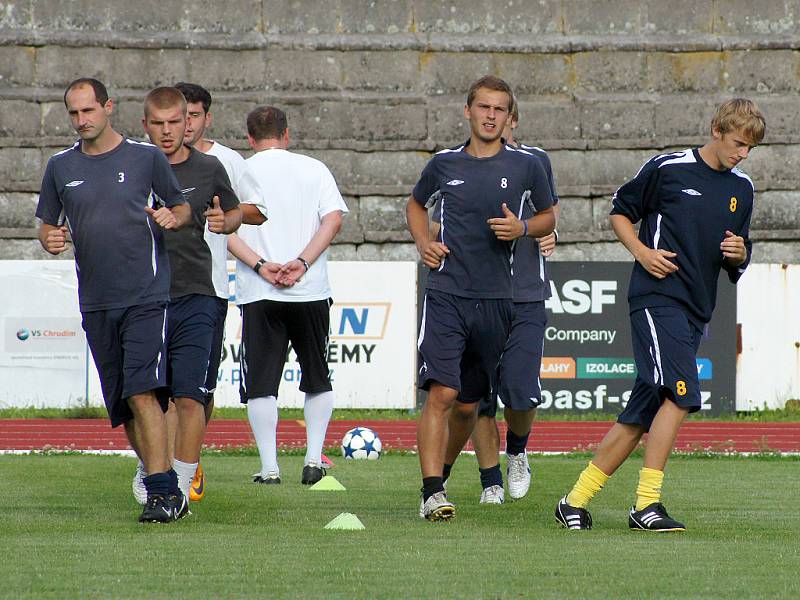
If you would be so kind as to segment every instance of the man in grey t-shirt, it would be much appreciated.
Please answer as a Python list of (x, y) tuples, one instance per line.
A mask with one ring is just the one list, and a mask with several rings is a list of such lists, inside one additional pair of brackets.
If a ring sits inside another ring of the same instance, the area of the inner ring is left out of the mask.
[(180, 489), (187, 496), (197, 468), (206, 424), (204, 407), (209, 398), (207, 384), (214, 333), (225, 317), (227, 306), (219, 303), (212, 278), (212, 255), (203, 234), (207, 226), (214, 233), (231, 233), (239, 227), (242, 218), (238, 200), (232, 189), (225, 169), (217, 159), (197, 151), (183, 144), (187, 103), (180, 91), (172, 87), (160, 87), (151, 91), (145, 99), (143, 125), (148, 136), (165, 154), (192, 209), (192, 218), (184, 230), (166, 236), (167, 249), (172, 267), (170, 298), (167, 314), (168, 380), (178, 417), (173, 466), (178, 475)]

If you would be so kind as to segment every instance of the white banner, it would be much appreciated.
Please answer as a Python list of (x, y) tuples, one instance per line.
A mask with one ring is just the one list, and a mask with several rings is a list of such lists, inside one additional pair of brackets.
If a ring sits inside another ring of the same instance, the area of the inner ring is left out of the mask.
[(0, 306), (0, 407), (68, 407), (82, 404), (87, 395), (87, 364), (88, 352), (78, 307), (77, 286), (74, 261), (21, 261), (0, 261), (0, 280), (2, 284), (4, 300)]
[[(5, 289), (4, 302), (0, 307), (1, 338), (0, 355), (0, 407), (65, 407), (85, 404), (103, 406), (98, 376), (89, 355), (80, 321), (74, 265), (73, 261), (0, 261), (0, 279)], [(416, 264), (412, 262), (331, 262), (329, 267), (334, 303), (331, 312), (329, 363), (337, 407), (380, 408), (415, 408), (416, 310)], [(241, 318), (231, 296), (226, 323), (226, 333), (215, 401), (217, 406), (239, 406), (239, 348), (241, 336)], [(298, 389), (301, 372), (293, 352), (289, 351), (279, 393), (279, 405), (283, 407), (303, 407), (303, 395)], [(232, 295), (234, 287), (234, 264), (231, 260), (229, 267)]]
[[(415, 377), (416, 339), (416, 264), (412, 262), (329, 262), (328, 267), (334, 303), (331, 309), (330, 340), (328, 358), (336, 408), (414, 408), (416, 401)], [(226, 335), (215, 400), (216, 406), (239, 406), (239, 349), (241, 338), (241, 320), (239, 311), (231, 302), (226, 321)], [(289, 351), (284, 369), (277, 403), (282, 407), (303, 407), (304, 394), (299, 389), (301, 370), (294, 353)], [(234, 261), (229, 263), (232, 299), (234, 286)]]

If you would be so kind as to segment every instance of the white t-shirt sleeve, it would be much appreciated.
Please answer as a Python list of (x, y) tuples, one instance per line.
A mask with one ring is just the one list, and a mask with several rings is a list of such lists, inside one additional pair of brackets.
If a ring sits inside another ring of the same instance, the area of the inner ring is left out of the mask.
[(327, 168), (323, 166), (321, 170), (318, 215), (320, 219), (334, 211), (339, 210), (346, 215), (349, 211), (338, 189), (337, 185), (333, 176)]
[(255, 205), (264, 217), (268, 217), (268, 211), (263, 191), (257, 180), (252, 172), (251, 167), (243, 160), (239, 168), (238, 191), (240, 202)]

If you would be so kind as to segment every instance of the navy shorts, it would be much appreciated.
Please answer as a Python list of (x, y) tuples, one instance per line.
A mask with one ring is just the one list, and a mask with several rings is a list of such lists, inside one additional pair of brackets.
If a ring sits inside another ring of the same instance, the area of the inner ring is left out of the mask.
[(127, 400), (133, 395), (154, 391), (162, 408), (166, 413), (169, 396), (166, 383), (165, 303), (153, 303), (123, 308), (82, 313), (82, 324), (98, 372), (105, 403), (113, 428), (133, 419), (133, 414)]
[(509, 299), (478, 299), (461, 297), (435, 290), (426, 290), (418, 345), (419, 353), (418, 387), (427, 391), (433, 381), (459, 391), (459, 401), (466, 403), (475, 403), (480, 401), (495, 382), (500, 358), (511, 328), (514, 310), (513, 302)]
[(167, 379), (172, 398), (191, 398), (205, 405), (209, 394), (206, 385), (209, 374), (211, 351), (215, 330), (219, 321), (218, 298), (199, 294), (192, 294), (169, 301), (167, 308), (167, 338), (168, 374)]
[(505, 346), (499, 366), (498, 381), (492, 393), (481, 400), (479, 415), (495, 417), (499, 400), (506, 406), (516, 411), (526, 412), (538, 407), (541, 401), (541, 390), (540, 373), (547, 316), (544, 301), (514, 303), (514, 315), (511, 332)]
[(618, 422), (626, 424), (639, 425), (648, 430), (665, 397), (691, 412), (697, 412), (701, 406), (701, 394), (696, 362), (696, 357), (703, 333), (696, 328), (681, 309), (673, 307), (652, 307), (634, 311), (630, 316), (634, 357), (637, 369), (637, 375), (631, 395), (625, 407), (618, 417)]
[(222, 353), (222, 348), (225, 336), (225, 324), (228, 308), (228, 300), (221, 298), (215, 298), (217, 323), (213, 334), (209, 364), (205, 387), (207, 391), (207, 395), (206, 404), (213, 402), (215, 390), (219, 380), (219, 369)]
[(320, 393), (332, 390), (327, 359), (329, 335), (331, 299), (306, 302), (291, 302), (263, 300), (242, 305), (242, 326), (240, 400), (244, 404), (251, 398), (278, 396), (279, 385), (282, 378), (290, 342), (301, 368), (300, 391), (307, 393)]

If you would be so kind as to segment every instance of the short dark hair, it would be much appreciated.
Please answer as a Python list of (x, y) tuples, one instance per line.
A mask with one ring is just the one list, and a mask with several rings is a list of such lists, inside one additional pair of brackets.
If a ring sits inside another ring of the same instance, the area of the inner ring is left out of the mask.
[(160, 109), (170, 108), (179, 104), (185, 113), (187, 104), (186, 100), (182, 93), (175, 87), (159, 87), (150, 91), (147, 95), (144, 102), (144, 116), (148, 117), (148, 108), (151, 106)]
[(282, 137), (286, 131), (288, 126), (286, 115), (281, 109), (271, 106), (259, 106), (250, 112), (247, 117), (247, 127), (248, 133), (254, 140), (271, 139), (277, 139)]
[(467, 102), (467, 106), (471, 106), (479, 89), (484, 88), (496, 91), (504, 92), (508, 95), (509, 101), (508, 109), (510, 113), (513, 110), (515, 102), (513, 92), (509, 84), (499, 77), (492, 75), (485, 75), (472, 83), (468, 91)]
[(211, 94), (204, 88), (197, 84), (184, 82), (180, 82), (173, 86), (182, 93), (188, 103), (194, 103), (198, 102), (202, 104), (203, 111), (208, 114), (212, 101)]
[(78, 78), (70, 83), (64, 93), (64, 97), (63, 98), (65, 106), (67, 106), (66, 98), (68, 93), (74, 89), (85, 86), (92, 87), (97, 101), (102, 107), (109, 101), (109, 96), (106, 88), (104, 84), (98, 80), (93, 78)]

